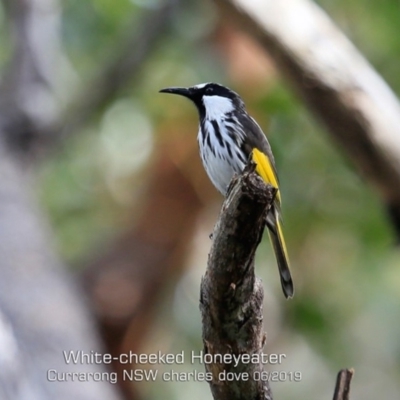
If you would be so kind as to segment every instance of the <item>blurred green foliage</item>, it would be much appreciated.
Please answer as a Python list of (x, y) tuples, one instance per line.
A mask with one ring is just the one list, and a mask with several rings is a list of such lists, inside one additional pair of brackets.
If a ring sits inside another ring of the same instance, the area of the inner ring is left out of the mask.
[[(287, 382), (274, 386), (277, 398), (291, 398), (300, 393), (310, 393), (311, 398), (319, 398), (316, 383), (306, 376), (312, 371), (325, 383), (324, 399), (332, 393), (337, 368), (354, 366), (357, 372), (353, 398), (366, 397), (362, 384), (370, 381), (373, 393), (395, 393), (399, 386), (400, 361), (399, 252), (393, 248), (394, 238), (384, 210), (376, 194), (354, 170), (351, 161), (344, 158), (339, 148), (329, 140), (324, 130), (280, 77), (266, 84), (264, 93), (245, 101), (254, 116), (266, 130), (275, 154), (282, 187), (284, 226), (292, 261), (297, 293), (293, 301), (277, 306), (282, 300), (276, 272), (262, 267), (275, 264), (267, 245), (259, 249), (258, 270), (268, 288), (272, 288), (278, 300), (266, 302), (267, 321), (282, 325), (279, 335), (269, 334), (268, 352), (276, 347), (291, 356), (290, 367), (302, 371), (306, 375), (301, 387)], [(61, 253), (71, 264), (78, 263), (103, 242), (123, 228), (125, 219), (146, 184), (145, 165), (152, 162), (150, 156), (159, 123), (182, 107), (193, 119), (193, 130), (190, 134), (196, 135), (197, 114), (190, 104), (175, 103), (156, 94), (161, 87), (177, 85), (185, 86), (205, 81), (219, 81), (241, 91), (241, 83), (229, 81), (222, 56), (210, 38), (219, 18), (209, 2), (184, 1), (174, 20), (174, 27), (150, 56), (136, 79), (80, 132), (67, 141), (61, 152), (43, 162), (40, 167), (42, 202), (49, 212)], [(113, 53), (113, 49), (131, 21), (140, 22), (145, 2), (122, 0), (72, 0), (63, 3), (63, 45), (78, 81), (85, 84)], [(400, 93), (400, 38), (399, 31), (400, 4), (397, 0), (369, 1), (319, 0), (321, 5), (396, 91)], [(173, 297), (167, 293), (153, 335), (155, 344), (160, 338), (156, 331), (161, 325), (165, 337), (165, 324), (173, 317), (176, 327), (168, 327), (170, 337), (163, 341), (164, 350), (170, 352), (201, 347), (197, 288), (206, 260), (206, 255), (191, 259), (192, 269), (182, 278)], [(180, 384), (162, 383), (144, 389), (149, 397), (191, 398), (212, 398), (205, 383)], [(0, 36), (5, 37), (4, 18), (0, 9)], [(1, 46), (0, 64), (8, 54), (8, 46)], [(204, 254), (210, 245), (205, 241)], [(155, 7), (156, 1), (146, 3)]]

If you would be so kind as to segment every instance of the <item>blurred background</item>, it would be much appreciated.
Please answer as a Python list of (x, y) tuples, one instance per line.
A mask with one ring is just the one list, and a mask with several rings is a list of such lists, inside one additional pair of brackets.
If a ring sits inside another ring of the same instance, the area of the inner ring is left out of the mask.
[[(394, 231), (377, 194), (357, 172), (281, 76), (269, 55), (251, 38), (220, 16), (212, 1), (162, 2), (158, 0), (71, 0), (61, 3), (37, 0), (35, 15), (44, 19), (41, 29), (54, 29), (53, 33), (33, 32), (30, 37), (41, 41), (39, 54), (38, 70), (52, 91), (51, 107), (46, 93), (37, 89), (43, 78), (26, 87), (32, 113), (39, 112), (45, 134), (37, 140), (22, 138), (24, 165), (28, 166), (32, 190), (52, 231), (51, 245), (81, 284), (98, 325), (106, 352), (173, 353), (197, 351), (202, 348), (199, 288), (211, 243), (209, 237), (223, 200), (209, 182), (201, 165), (196, 141), (198, 116), (191, 102), (157, 93), (161, 88), (215, 81), (230, 87), (242, 96), (250, 113), (264, 129), (273, 149), (281, 183), (284, 225), (296, 290), (294, 300), (284, 301), (273, 254), (266, 237), (257, 252), (256, 273), (262, 278), (265, 292), (264, 309), (267, 338), (265, 352), (287, 354), (283, 364), (267, 368), (303, 373), (301, 381), (272, 383), (275, 399), (305, 398), (312, 399), (331, 399), (337, 370), (347, 367), (356, 369), (351, 391), (353, 399), (398, 398), (400, 391), (400, 289), (399, 254)], [(398, 94), (400, 90), (400, 69), (399, 1), (391, 0), (378, 2), (321, 0), (317, 1)], [(212, 398), (207, 382), (164, 382), (158, 378), (156, 382), (124, 383), (122, 390), (126, 398), (153, 399), (196, 399)], [(21, 2), (4, 1), (0, 10), (0, 64), (11, 77), (10, 61), (19, 40), (17, 32)], [(203, 371), (203, 366), (188, 363), (171, 368), (180, 372)], [(172, 366), (160, 366), (160, 372)]]

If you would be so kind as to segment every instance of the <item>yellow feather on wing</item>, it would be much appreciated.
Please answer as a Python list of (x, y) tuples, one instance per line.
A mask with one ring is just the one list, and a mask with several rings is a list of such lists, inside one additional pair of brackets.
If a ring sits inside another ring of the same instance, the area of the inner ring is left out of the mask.
[(279, 187), (277, 177), (273, 166), (270, 159), (262, 152), (255, 147), (252, 152), (252, 159), (254, 163), (255, 161), (256, 167), (256, 171), (261, 177), (265, 182), (270, 184), (274, 187), (278, 189), (276, 196), (276, 198), (280, 204), (280, 200), (281, 202)]

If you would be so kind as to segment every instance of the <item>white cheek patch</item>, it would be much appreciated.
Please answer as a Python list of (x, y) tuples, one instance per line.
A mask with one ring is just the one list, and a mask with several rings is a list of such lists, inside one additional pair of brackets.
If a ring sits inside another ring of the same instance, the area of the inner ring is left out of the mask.
[(202, 98), (204, 106), (206, 110), (206, 117), (211, 120), (217, 120), (221, 118), (225, 114), (233, 111), (234, 107), (232, 102), (229, 98), (218, 96), (206, 96), (206, 95)]

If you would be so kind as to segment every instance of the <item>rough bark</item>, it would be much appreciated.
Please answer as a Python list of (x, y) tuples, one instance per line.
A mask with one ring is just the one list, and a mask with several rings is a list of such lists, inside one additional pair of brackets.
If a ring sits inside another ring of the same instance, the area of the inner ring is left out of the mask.
[[(250, 165), (242, 175), (232, 181), (230, 190), (223, 205), (212, 236), (213, 242), (210, 252), (205, 275), (201, 283), (200, 294), (200, 308), (202, 316), (203, 338), (203, 362), (211, 378), (207, 378), (215, 400), (273, 400), (268, 380), (258, 379), (264, 371), (262, 360), (257, 355), (262, 355), (266, 337), (263, 327), (263, 289), (261, 281), (255, 276), (254, 265), (255, 252), (261, 240), (265, 225), (265, 218), (276, 193), (275, 189), (263, 182)], [(350, 384), (354, 370), (344, 369), (338, 373), (333, 400), (349, 400)], [(254, 357), (252, 362), (248, 361), (247, 355)]]
[[(247, 171), (236, 181), (222, 207), (222, 211), (214, 229), (212, 248), (210, 252), (206, 273), (202, 281), (200, 307), (202, 316), (204, 353), (212, 356), (227, 355), (241, 356), (245, 354), (260, 355), (263, 349), (265, 338), (262, 321), (263, 289), (260, 280), (255, 277), (254, 266), (255, 251), (262, 237), (266, 215), (276, 191), (270, 186), (266, 186), (258, 175), (251, 171)], [(233, 362), (217, 361), (206, 365), (206, 370), (212, 374), (211, 389), (215, 400), (230, 399), (273, 399), (268, 382), (254, 379), (254, 374), (263, 372), (263, 363), (242, 361), (235, 367)], [(239, 373), (233, 381), (222, 381), (220, 373)]]

